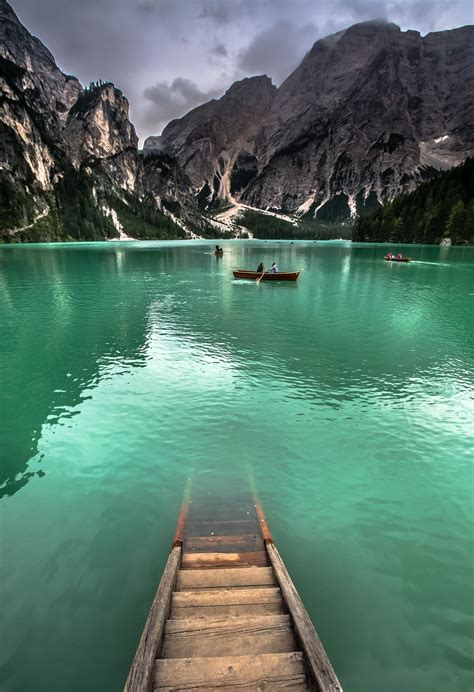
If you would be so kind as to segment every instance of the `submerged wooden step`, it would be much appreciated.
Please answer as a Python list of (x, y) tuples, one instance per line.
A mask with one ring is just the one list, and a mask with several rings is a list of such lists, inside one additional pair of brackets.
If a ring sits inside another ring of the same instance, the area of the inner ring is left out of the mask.
[(184, 550), (192, 552), (252, 552), (264, 550), (264, 542), (260, 535), (255, 534), (201, 536), (185, 539), (184, 544)]
[(274, 616), (243, 617), (197, 620), (168, 620), (166, 624), (160, 658), (171, 658), (208, 657), (251, 655), (267, 653), (280, 653), (296, 651), (296, 643), (289, 615), (276, 615)]
[(253, 534), (259, 532), (259, 527), (258, 520), (253, 517), (249, 519), (219, 521), (210, 519), (205, 521), (193, 521), (190, 518), (186, 526), (186, 537), (218, 535), (234, 535)]
[(176, 590), (180, 591), (184, 590), (211, 589), (230, 587), (237, 588), (257, 586), (270, 586), (275, 584), (275, 578), (271, 567), (249, 567), (245, 568), (230, 568), (194, 570), (179, 570), (177, 581)]
[(189, 553), (184, 553), (182, 557), (181, 569), (190, 569), (225, 568), (243, 566), (267, 566), (268, 562), (265, 550), (250, 552), (237, 552), (225, 553), (219, 552)]
[(289, 688), (297, 692), (309, 690), (304, 668), (303, 655), (300, 651), (288, 653), (268, 654), (207, 658), (163, 659), (156, 661), (154, 674), (153, 689), (168, 692), (180, 690), (205, 690), (221, 688), (229, 692), (251, 690), (285, 690)]

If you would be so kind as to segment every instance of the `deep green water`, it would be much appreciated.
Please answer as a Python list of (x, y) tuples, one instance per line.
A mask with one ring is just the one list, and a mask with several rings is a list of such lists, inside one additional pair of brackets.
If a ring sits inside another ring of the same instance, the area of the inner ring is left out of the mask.
[[(186, 478), (192, 473), (226, 485), (239, 469), (251, 467), (279, 548), (346, 691), (466, 692), (473, 688), (473, 568), (472, 515), (474, 248), (409, 247), (416, 263), (401, 266), (382, 262), (385, 246), (332, 243), (266, 243), (229, 241), (223, 259), (213, 257), (210, 243), (126, 243), (0, 247), (1, 511), (1, 692), (112, 692), (122, 687), (168, 551)], [(275, 261), (284, 269), (302, 269), (298, 285), (233, 282), (230, 269)]]

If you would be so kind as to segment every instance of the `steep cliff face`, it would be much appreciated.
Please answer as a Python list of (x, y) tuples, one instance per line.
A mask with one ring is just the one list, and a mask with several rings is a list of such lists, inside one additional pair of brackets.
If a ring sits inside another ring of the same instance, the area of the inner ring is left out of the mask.
[(235, 82), (221, 99), (212, 101), (196, 108), (180, 119), (172, 121), (164, 130), (158, 143), (155, 138), (149, 138), (145, 144), (145, 149), (158, 148), (163, 151), (174, 155), (186, 171), (195, 187), (200, 190), (199, 198), (202, 206), (212, 205), (218, 198), (227, 198), (235, 192), (235, 186), (239, 184), (237, 171), (246, 170), (248, 160), (253, 161), (262, 120), (268, 112), (277, 90), (268, 77), (259, 76)]
[(393, 24), (368, 21), (316, 43), (298, 68), (281, 86), (262, 127), (262, 140), (258, 151), (259, 173), (244, 192), (243, 199), (256, 206), (278, 208), (293, 212), (316, 212), (320, 218), (340, 218), (375, 202), (390, 199), (402, 190), (412, 189), (433, 169), (443, 169), (460, 163), (473, 151), (474, 27), (469, 27), (422, 36), (416, 31), (402, 32)]
[[(0, 0), (0, 237), (7, 241), (74, 239), (98, 239), (121, 234), (133, 235), (119, 222), (113, 207), (120, 208), (131, 227), (137, 228), (142, 237), (160, 237), (161, 229), (166, 237), (172, 237), (173, 229), (180, 238), (188, 220), (194, 228), (207, 225), (200, 215), (190, 186), (183, 183), (183, 174), (176, 163), (165, 170), (157, 168), (146, 178), (151, 166), (145, 166), (137, 148), (138, 139), (129, 118), (129, 104), (123, 94), (110, 83), (97, 83), (84, 90), (78, 80), (62, 73), (48, 49), (23, 27), (6, 0)], [(180, 210), (185, 220), (181, 226), (173, 222), (166, 205), (169, 200)]]
[(137, 152), (138, 140), (135, 130), (129, 119), (129, 103), (122, 93), (111, 82), (82, 92), (70, 110), (66, 119), (64, 134), (68, 147), (68, 151), (71, 161), (76, 168), (86, 168), (90, 170), (98, 166), (107, 176), (111, 185), (117, 189), (123, 189), (132, 194), (136, 189), (139, 161)]
[[(253, 206), (309, 215), (328, 220), (340, 220), (406, 190), (411, 190), (422, 180), (440, 170), (459, 164), (474, 151), (474, 26), (420, 36), (416, 31), (402, 32), (396, 25), (385, 22), (365, 22), (316, 42), (301, 64), (276, 91), (265, 76), (236, 83), (221, 100), (208, 102), (167, 126), (156, 146), (175, 154), (207, 204), (218, 197), (229, 199), (235, 198)], [(230, 98), (235, 90), (240, 94), (236, 103)]]

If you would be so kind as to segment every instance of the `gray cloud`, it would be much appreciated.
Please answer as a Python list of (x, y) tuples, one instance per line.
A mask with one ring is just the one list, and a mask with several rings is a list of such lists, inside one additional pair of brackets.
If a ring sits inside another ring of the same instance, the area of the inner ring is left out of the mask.
[(210, 50), (211, 54), (218, 56), (226, 57), (228, 56), (228, 52), (224, 44), (220, 43)]
[(277, 84), (281, 83), (300, 62), (314, 42), (314, 37), (318, 35), (317, 27), (313, 24), (309, 23), (303, 26), (297, 26), (290, 21), (281, 20), (269, 28), (256, 35), (247, 47), (239, 53), (238, 64), (241, 69), (250, 74), (266, 74), (273, 77)]
[(145, 113), (144, 120), (149, 127), (154, 127), (156, 132), (160, 131), (170, 120), (183, 115), (193, 108), (212, 99), (222, 95), (222, 90), (214, 89), (206, 91), (201, 90), (197, 84), (188, 78), (178, 77), (171, 82), (159, 82), (152, 86), (145, 89), (143, 93), (145, 97), (150, 103)]

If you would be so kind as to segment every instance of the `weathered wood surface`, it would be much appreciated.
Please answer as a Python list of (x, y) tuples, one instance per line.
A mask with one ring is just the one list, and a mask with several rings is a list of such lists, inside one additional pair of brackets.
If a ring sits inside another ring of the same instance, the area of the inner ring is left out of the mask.
[(235, 535), (222, 535), (190, 537), (185, 540), (184, 545), (185, 551), (196, 552), (247, 552), (264, 551), (264, 543), (260, 534), (254, 533), (255, 534)]
[[(125, 692), (150, 692), (150, 682), (155, 690), (207, 690), (222, 688), (229, 691), (264, 690), (317, 690), (321, 692), (341, 692), (341, 688), (317, 635), (274, 544), (262, 507), (248, 495), (241, 497), (238, 506), (233, 505), (231, 496), (214, 501), (205, 493), (200, 504), (189, 498), (183, 505), (173, 550), (181, 550), (181, 557), (175, 565), (172, 590), (161, 608), (164, 614), (158, 626), (149, 626), (142, 638), (134, 663), (135, 669), (149, 671), (142, 675), (131, 670), (129, 680), (139, 682), (131, 687), (128, 680)], [(146, 648), (148, 653), (139, 655), (140, 648)]]
[(124, 688), (125, 692), (148, 692), (151, 688), (154, 669), (154, 663), (162, 638), (166, 620), (170, 611), (171, 599), (177, 576), (181, 555), (181, 549), (179, 545), (172, 548), (150, 611)]
[(226, 617), (249, 616), (271, 615), (286, 614), (288, 611), (282, 599), (280, 602), (242, 604), (216, 605), (172, 607), (170, 612), (169, 619), (175, 619), (192, 618), (209, 619)]
[(176, 588), (178, 591), (185, 590), (210, 589), (230, 587), (235, 588), (258, 586), (259, 587), (270, 586), (275, 585), (275, 579), (272, 567), (249, 567), (245, 568), (241, 568), (197, 570), (179, 570)]
[(250, 690), (290, 690), (300, 692), (311, 689), (307, 686), (302, 652), (292, 652), (290, 653), (268, 654), (206, 658), (164, 659), (156, 662), (154, 690), (170, 692), (174, 690), (207, 690), (221, 688), (229, 692), (240, 692)]
[(215, 568), (221, 567), (226, 568), (238, 566), (267, 566), (268, 562), (265, 550), (250, 552), (225, 553), (221, 552), (215, 553), (184, 553), (181, 562), (181, 569), (192, 569)]
[(296, 643), (289, 615), (272, 615), (255, 617), (236, 617), (213, 620), (198, 620), (194, 619), (184, 620), (168, 620), (165, 626), (165, 631), (161, 649), (161, 658), (208, 657), (291, 652), (296, 650)]
[(290, 689), (296, 692), (311, 689), (307, 686), (302, 653), (298, 650), (291, 653), (271, 654), (261, 654), (254, 656), (229, 656), (210, 659), (204, 658), (167, 659), (156, 661), (155, 667), (154, 690), (168, 691), (175, 690), (205, 690), (221, 688), (230, 692), (246, 690), (283, 690)]
[(342, 692), (342, 688), (332, 667), (325, 651), (306, 610), (279, 554), (275, 546), (270, 542), (267, 546), (267, 551), (285, 602), (292, 617), (296, 633), (305, 653), (307, 665), (314, 682), (318, 685), (320, 692)]
[(202, 521), (188, 520), (186, 531), (186, 537), (201, 536), (209, 536), (218, 534), (235, 535), (241, 535), (246, 533), (253, 534), (260, 530), (256, 519), (251, 520), (247, 519), (239, 519), (218, 521), (210, 519), (206, 521)]
[(174, 592), (172, 596), (172, 607), (183, 607), (213, 605), (232, 605), (258, 603), (279, 603), (282, 601), (281, 590), (277, 587), (268, 587), (264, 588), (254, 588), (242, 589), (224, 588), (209, 590), (183, 591)]

